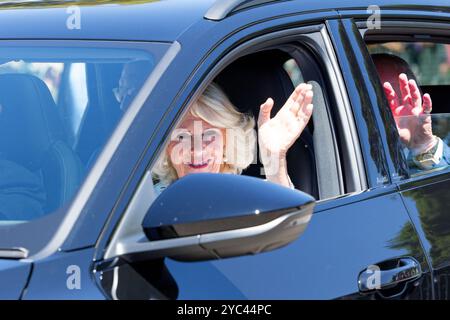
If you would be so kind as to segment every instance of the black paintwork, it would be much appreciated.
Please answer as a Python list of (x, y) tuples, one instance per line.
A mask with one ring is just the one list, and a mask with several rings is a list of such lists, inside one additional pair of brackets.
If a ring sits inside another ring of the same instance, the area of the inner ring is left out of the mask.
[[(102, 1), (98, 4), (69, 1), (62, 1), (57, 5), (51, 2), (0, 5), (0, 39), (87, 39), (179, 42), (181, 50), (151, 93), (112, 159), (76, 223), (60, 248), (52, 248), (51, 244), (33, 260), (0, 260), (0, 298), (15, 299), (84, 299), (161, 297), (161, 291), (166, 297), (191, 299), (198, 298), (375, 299), (381, 297), (374, 293), (363, 295), (358, 292), (357, 275), (371, 264), (394, 261), (400, 257), (411, 256), (418, 260), (424, 273), (418, 286), (402, 285), (385, 294), (391, 297), (420, 299), (449, 298), (449, 208), (448, 202), (450, 186), (448, 173), (398, 182), (396, 177), (404, 175), (405, 162), (399, 154), (397, 138), (393, 134), (392, 122), (384, 108), (384, 101), (365, 48), (351, 18), (367, 18), (366, 8), (374, 2), (370, 0), (318, 1), (285, 1), (244, 10), (219, 22), (204, 20), (203, 16), (213, 1)], [(211, 69), (231, 48), (255, 35), (285, 27), (326, 22), (327, 30), (332, 40), (351, 102), (361, 144), (369, 189), (362, 193), (338, 198), (319, 203), (310, 224), (302, 237), (288, 246), (272, 252), (211, 262), (188, 263), (152, 261), (133, 266), (120, 259), (101, 264), (105, 247), (145, 170), (188, 99)], [(390, 18), (408, 18), (450, 21), (450, 8), (447, 0), (434, 0), (425, 5), (419, 0), (376, 1)], [(67, 17), (66, 7), (72, 4), (80, 4), (83, 16), (81, 30), (69, 30), (61, 26)], [(78, 265), (81, 276), (81, 289), (67, 289), (68, 267)], [(115, 271), (123, 275), (136, 290), (128, 292), (125, 286), (112, 293)]]

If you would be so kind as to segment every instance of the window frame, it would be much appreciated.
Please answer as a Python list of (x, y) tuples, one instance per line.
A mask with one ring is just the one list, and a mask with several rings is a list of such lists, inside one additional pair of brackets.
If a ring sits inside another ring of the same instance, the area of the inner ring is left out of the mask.
[[(429, 21), (418, 19), (410, 19), (402, 20), (392, 18), (383, 20), (382, 19), (380, 32), (373, 31), (368, 29), (365, 21), (356, 21), (355, 23), (359, 30), (364, 43), (366, 43), (366, 32), (376, 33), (368, 36), (375, 38), (376, 42), (383, 43), (383, 40), (392, 41), (405, 42), (405, 40), (416, 40), (416, 42), (429, 42), (444, 43), (438, 41), (445, 39), (445, 43), (450, 44), (450, 30), (447, 23)], [(444, 180), (448, 179), (450, 175), (450, 166), (441, 170), (433, 170), (416, 175), (408, 175), (402, 179), (401, 177), (396, 183), (399, 186), (412, 184), (414, 185), (418, 182), (427, 183), (434, 182), (441, 178)], [(400, 138), (398, 137), (389, 137), (393, 141), (392, 145), (401, 146)], [(407, 169), (409, 165), (406, 158), (402, 157), (403, 164)], [(383, 99), (385, 103), (380, 107), (389, 109), (387, 99)], [(393, 116), (389, 125), (396, 125)], [(382, 89), (382, 85), (379, 81), (380, 89)], [(403, 153), (402, 149), (398, 149), (399, 152)], [(383, 127), (388, 124), (382, 123)], [(416, 31), (420, 35), (415, 35)]]
[[(324, 23), (313, 25), (293, 28), (280, 31), (269, 32), (257, 38), (249, 40), (229, 53), (210, 70), (187, 101), (184, 101), (180, 107), (179, 117), (172, 122), (171, 127), (165, 134), (165, 138), (161, 141), (153, 159), (155, 161), (164, 147), (167, 138), (177, 122), (186, 113), (186, 106), (196, 100), (207, 86), (226, 66), (239, 57), (255, 52), (276, 47), (291, 42), (303, 42), (319, 61), (322, 74), (330, 83), (328, 96), (329, 100), (327, 105), (328, 109), (335, 109), (337, 119), (333, 119), (332, 125), (343, 125), (339, 128), (333, 128), (334, 135), (338, 130), (342, 135), (340, 145), (346, 149), (344, 154), (349, 157), (345, 163), (351, 163), (348, 172), (357, 170), (351, 178), (352, 191), (343, 193), (339, 197), (367, 190), (368, 184), (361, 150), (352, 109), (350, 104), (337, 60)], [(154, 163), (148, 163), (147, 170), (152, 167)], [(331, 199), (321, 199), (317, 202), (325, 202)]]

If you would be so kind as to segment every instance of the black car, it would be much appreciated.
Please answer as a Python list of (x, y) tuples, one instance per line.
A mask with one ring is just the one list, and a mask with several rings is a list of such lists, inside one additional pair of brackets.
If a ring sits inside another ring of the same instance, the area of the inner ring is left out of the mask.
[[(429, 93), (433, 101), (432, 132), (448, 145), (450, 141), (450, 8), (448, 0), (380, 0), (377, 7), (370, 1), (173, 0), (161, 1), (84, 1), (17, 1), (0, 3), (0, 299), (450, 299), (450, 170), (445, 166), (423, 171), (412, 167), (371, 55), (384, 52), (404, 58), (416, 75), (422, 91)], [(308, 81), (314, 92), (313, 118), (287, 155), (288, 172), (297, 191), (264, 181), (258, 160), (240, 175), (214, 174), (187, 175), (156, 195), (153, 167), (180, 118), (211, 81), (217, 82), (241, 111), (257, 116), (259, 104), (271, 96), (279, 109), (297, 84)], [(135, 87), (125, 84), (123, 74), (130, 73)]]

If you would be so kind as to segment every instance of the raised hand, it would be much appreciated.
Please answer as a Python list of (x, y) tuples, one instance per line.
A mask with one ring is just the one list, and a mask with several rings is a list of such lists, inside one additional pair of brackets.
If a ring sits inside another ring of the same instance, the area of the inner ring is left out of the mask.
[(400, 73), (399, 78), (400, 97), (389, 82), (385, 82), (383, 85), (391, 110), (394, 116), (399, 134), (402, 141), (413, 153), (420, 153), (428, 150), (434, 145), (435, 141), (432, 131), (431, 118), (429, 115), (432, 109), (432, 103), (430, 95), (425, 93), (422, 97), (417, 84), (413, 79), (409, 80), (405, 73)]
[[(301, 134), (311, 117), (313, 108), (312, 102), (313, 94), (311, 85), (303, 83), (296, 87), (291, 95), (283, 106), (275, 116), (271, 118), (270, 113), (273, 107), (274, 103), (273, 99), (269, 98), (261, 105), (258, 121), (259, 135), (259, 141), (261, 160), (265, 167), (271, 162), (273, 167), (274, 160), (279, 161), (279, 166), (283, 167), (284, 165), (286, 154), (289, 149)], [(271, 168), (275, 174), (283, 174), (283, 170), (276, 172), (279, 169), (285, 168)]]

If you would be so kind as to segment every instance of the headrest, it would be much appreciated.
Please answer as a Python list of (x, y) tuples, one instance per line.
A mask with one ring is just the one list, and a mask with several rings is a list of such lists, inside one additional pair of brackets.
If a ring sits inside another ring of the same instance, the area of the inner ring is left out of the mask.
[(32, 75), (26, 74), (2, 74), (0, 77), (0, 153), (3, 158), (19, 164), (31, 170), (34, 170), (40, 167), (43, 156), (49, 147), (54, 141), (64, 139), (64, 133), (62, 125), (56, 105), (46, 84), (40, 79)]
[(282, 67), (282, 63), (288, 60), (289, 55), (279, 50), (269, 50), (243, 57), (234, 62), (219, 74), (215, 80), (225, 92), (233, 104), (242, 112), (253, 113), (257, 120), (260, 105), (265, 102), (268, 97), (272, 97), (275, 103), (271, 113), (273, 117), (283, 105), (292, 92), (294, 88), (288, 75)]
[[(239, 111), (251, 114), (258, 120), (260, 105), (270, 97), (274, 99), (274, 106), (271, 112), (273, 118), (281, 108), (292, 93), (294, 89), (292, 81), (283, 66), (284, 63), (292, 57), (288, 54), (279, 50), (268, 50), (242, 57), (231, 64), (220, 73), (214, 81), (222, 88), (229, 98)], [(315, 180), (312, 183), (310, 178), (315, 179), (314, 161), (312, 138), (307, 127), (298, 141), (292, 146), (287, 155), (288, 159), (288, 170), (290, 178), (296, 187), (307, 192), (315, 194), (312, 189), (316, 184)], [(250, 176), (261, 177), (261, 171), (262, 165), (259, 160), (258, 163), (250, 165), (243, 173)], [(302, 166), (298, 166), (297, 163), (302, 163)], [(305, 147), (308, 143), (309, 147)]]

